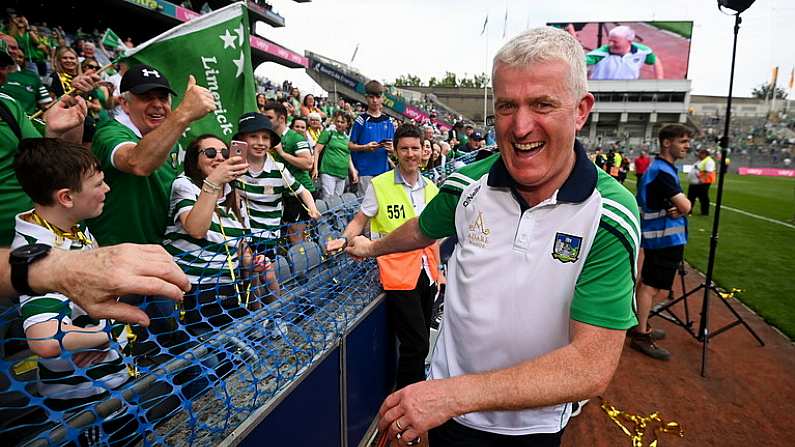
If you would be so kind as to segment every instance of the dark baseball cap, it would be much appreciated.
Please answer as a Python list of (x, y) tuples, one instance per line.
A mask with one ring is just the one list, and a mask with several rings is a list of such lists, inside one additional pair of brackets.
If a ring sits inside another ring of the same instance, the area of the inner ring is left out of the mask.
[(172, 89), (168, 80), (163, 73), (153, 67), (148, 65), (142, 64), (129, 68), (122, 78), (119, 91), (123, 93), (129, 91), (134, 94), (141, 94), (154, 89), (164, 89), (170, 92), (172, 95), (177, 96), (177, 93)]
[(472, 140), (476, 141), (480, 141), (484, 139), (483, 135), (479, 132), (473, 132), (470, 136), (469, 138)]
[(270, 134), (271, 142), (271, 148), (277, 145), (281, 142), (281, 138), (273, 129), (272, 123), (269, 118), (262, 114), (257, 112), (249, 112), (244, 114), (239, 118), (237, 135), (246, 134), (262, 131), (266, 131)]

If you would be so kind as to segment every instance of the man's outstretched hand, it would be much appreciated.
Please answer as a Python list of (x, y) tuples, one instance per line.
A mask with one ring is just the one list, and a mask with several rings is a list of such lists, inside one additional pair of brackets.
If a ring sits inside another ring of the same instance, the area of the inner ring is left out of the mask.
[(354, 237), (349, 240), (347, 248), (345, 249), (346, 253), (357, 260), (361, 260), (369, 257), (373, 257), (373, 241), (366, 237), (360, 235)]
[(148, 326), (150, 318), (138, 307), (116, 301), (118, 297), (130, 294), (139, 295), (162, 296), (181, 302), (184, 292), (190, 291), (190, 284), (186, 276), (162, 246), (152, 245), (120, 244), (87, 251), (73, 252), (53, 249), (47, 257), (31, 265), (29, 273), (29, 282), (32, 289), (39, 292), (56, 290), (63, 293), (80, 306), (93, 318), (107, 318)]

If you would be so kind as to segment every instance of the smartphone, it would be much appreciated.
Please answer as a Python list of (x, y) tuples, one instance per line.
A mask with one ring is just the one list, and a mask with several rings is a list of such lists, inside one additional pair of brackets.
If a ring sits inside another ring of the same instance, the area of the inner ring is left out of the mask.
[(230, 150), (231, 156), (240, 156), (245, 161), (246, 161), (248, 145), (247, 143), (242, 141), (236, 140), (232, 140), (230, 146)]
[(379, 145), (384, 146), (388, 143), (390, 143), (393, 141), (390, 139), (384, 139), (379, 142)]

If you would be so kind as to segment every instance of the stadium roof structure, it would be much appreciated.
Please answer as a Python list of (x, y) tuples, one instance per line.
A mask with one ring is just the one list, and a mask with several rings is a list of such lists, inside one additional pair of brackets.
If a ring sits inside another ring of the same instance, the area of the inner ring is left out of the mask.
[[(269, 2), (255, 2), (251, 0), (244, 0), (251, 14), (250, 17), (252, 22), (256, 20), (265, 22), (267, 24), (273, 27), (285, 27), (285, 19), (270, 7)], [(209, 0), (205, 3), (212, 9), (214, 10), (235, 2), (230, 0)], [(202, 3), (203, 2), (196, 2), (192, 2), (193, 5)], [(265, 3), (264, 7), (261, 3)]]
[[(109, 27), (122, 38), (131, 37), (135, 43), (143, 42), (179, 24), (200, 16), (202, 13), (165, 0), (116, 0), (99, 3), (93, 3), (77, 1), (11, 0), (6, 5), (25, 15), (33, 22), (45, 22), (52, 26), (61, 25), (69, 31), (79, 28), (83, 30), (103, 30)], [(274, 62), (292, 68), (303, 68), (309, 64), (305, 56), (289, 49), (284, 46), (253, 33), (254, 23), (260, 21), (267, 23), (273, 26), (284, 26), (284, 19), (276, 13), (250, 1), (247, 2), (251, 25), (250, 42), (252, 50), (252, 62), (255, 67), (264, 62)], [(207, 2), (211, 8), (224, 6), (233, 2), (222, 0)], [(282, 25), (273, 25), (276, 21)]]

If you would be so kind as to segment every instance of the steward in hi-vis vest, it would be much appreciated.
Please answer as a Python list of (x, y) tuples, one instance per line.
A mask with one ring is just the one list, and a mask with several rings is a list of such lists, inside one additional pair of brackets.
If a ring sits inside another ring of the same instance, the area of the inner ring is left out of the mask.
[[(434, 281), (438, 280), (438, 272), (439, 256), (438, 245), (432, 245), (423, 249), (385, 255), (377, 258), (381, 281), (385, 290), (410, 290), (414, 288), (424, 266), (427, 266), (430, 278)], [(404, 187), (405, 183), (396, 181), (397, 168), (373, 178), (372, 185), (378, 204), (378, 212), (371, 220), (371, 233), (377, 233), (383, 235), (390, 233), (409, 219), (417, 217), (409, 194)], [(438, 194), (438, 187), (427, 179), (420, 176), (420, 180), (425, 183), (423, 190), (425, 204)]]
[(694, 164), (688, 178), (690, 183), (687, 196), (691, 204), (691, 208), (694, 207), (696, 201), (700, 201), (700, 214), (705, 216), (709, 214), (710, 201), (709, 196), (709, 188), (716, 180), (716, 163), (707, 149), (700, 149), (698, 155), (699, 161)]
[(660, 360), (668, 360), (671, 355), (667, 350), (656, 345), (656, 341), (665, 337), (664, 331), (652, 328), (647, 324), (653, 297), (661, 290), (670, 290), (676, 273), (682, 261), (687, 238), (687, 216), (692, 206), (682, 191), (675, 162), (684, 158), (689, 150), (692, 130), (686, 126), (679, 124), (670, 124), (661, 128), (659, 133), (660, 153), (640, 179), (637, 192), (637, 201), (640, 209), (642, 241), (641, 245), (644, 249), (644, 259), (640, 279), (636, 294), (638, 326), (630, 331), (631, 347), (653, 358)]
[[(425, 380), (425, 361), (429, 348), (430, 327), (432, 308), (439, 278), (439, 251), (437, 242), (423, 248), (377, 257), (381, 281), (385, 292), (388, 319), (400, 342), (397, 372), (397, 389)], [(350, 240), (360, 236), (369, 222), (371, 237), (377, 239), (395, 231), (405, 223), (414, 220), (438, 193), (438, 189), (434, 183), (420, 174), (422, 142), (422, 132), (416, 125), (407, 124), (399, 127), (395, 132), (394, 145), (398, 161), (396, 168), (374, 177), (364, 196), (360, 210), (346, 228), (341, 239), (332, 240), (327, 245), (327, 251), (334, 251), (344, 248)]]

